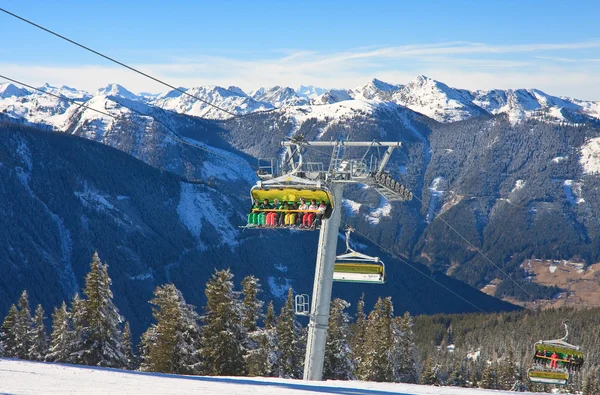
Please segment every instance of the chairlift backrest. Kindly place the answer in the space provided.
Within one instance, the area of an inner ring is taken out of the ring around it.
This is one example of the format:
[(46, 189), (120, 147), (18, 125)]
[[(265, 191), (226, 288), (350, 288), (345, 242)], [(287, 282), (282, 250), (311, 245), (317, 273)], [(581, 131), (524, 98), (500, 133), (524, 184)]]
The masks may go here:
[(309, 296), (306, 294), (299, 294), (295, 296), (295, 314), (298, 315), (302, 315), (306, 316), (311, 314), (310, 313)]

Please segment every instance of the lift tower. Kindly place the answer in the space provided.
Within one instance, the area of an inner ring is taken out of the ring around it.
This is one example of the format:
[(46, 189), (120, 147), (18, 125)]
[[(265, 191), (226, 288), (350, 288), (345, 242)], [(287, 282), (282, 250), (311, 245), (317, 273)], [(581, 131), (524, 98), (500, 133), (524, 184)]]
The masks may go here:
[[(303, 380), (322, 380), (323, 367), (337, 248), (338, 229), (341, 223), (342, 201), (344, 188), (347, 183), (359, 183), (371, 187), (389, 201), (404, 201), (412, 199), (412, 193), (393, 178), (389, 172), (384, 171), (393, 151), (401, 146), (401, 142), (349, 142), (341, 140), (333, 141), (307, 141), (300, 135), (283, 142), (284, 152), (281, 162), (275, 159), (260, 160), (257, 174), (261, 180), (251, 189), (252, 201), (295, 201), (302, 196), (329, 203), (333, 209), (331, 213), (324, 215), (320, 224), (308, 229), (320, 229), (313, 293), (312, 307), (309, 311), (303, 294), (301, 296), (302, 314), (310, 317), (307, 347)], [(320, 162), (304, 162), (302, 152), (311, 147), (332, 147), (331, 157), (327, 168)], [(280, 211), (280, 215), (297, 211), (288, 209), (252, 208), (246, 228), (255, 229), (281, 229), (281, 224), (277, 228), (273, 223), (255, 222), (254, 213)], [(349, 159), (345, 154), (346, 148), (367, 148), (362, 157)], [(386, 148), (382, 157), (367, 156), (372, 148)], [(285, 227), (294, 228), (294, 224), (288, 223)]]
[[(379, 142), (311, 141), (299, 140), (284, 141), (281, 146), (286, 147), (288, 163), (283, 166), (289, 165), (291, 169), (304, 169), (302, 176), (311, 179), (323, 179), (333, 196), (333, 211), (330, 218), (321, 225), (318, 248), (311, 310), (303, 380), (322, 380), (334, 271), (337, 247), (338, 231), (341, 223), (342, 201), (344, 188), (347, 183), (362, 183), (375, 188), (382, 196), (391, 201), (411, 200), (412, 194), (401, 185), (392, 179), (389, 173), (385, 173), (384, 169), (394, 149), (401, 147), (401, 142)], [(305, 147), (333, 147), (329, 168), (325, 171), (312, 170), (309, 163), (303, 166), (301, 155), (297, 156), (297, 162), (294, 162), (294, 150), (300, 152)], [(349, 147), (363, 147), (368, 149), (361, 159), (344, 159), (344, 150)], [(381, 159), (367, 163), (366, 158), (370, 148), (385, 147), (386, 151)]]

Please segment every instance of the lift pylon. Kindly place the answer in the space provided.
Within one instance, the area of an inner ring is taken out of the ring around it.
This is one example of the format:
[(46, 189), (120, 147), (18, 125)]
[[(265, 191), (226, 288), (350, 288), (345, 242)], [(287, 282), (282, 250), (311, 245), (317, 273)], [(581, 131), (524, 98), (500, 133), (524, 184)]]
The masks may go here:
[[(331, 196), (330, 203), (333, 210), (329, 216), (325, 215), (320, 226), (320, 231), (310, 317), (303, 380), (322, 380), (327, 334), (339, 228), (341, 223), (341, 211), (344, 187), (349, 183), (361, 183), (372, 187), (386, 199), (400, 201), (410, 200), (412, 196), (407, 189), (391, 178), (390, 174), (383, 171), (394, 149), (401, 147), (401, 142), (347, 142), (342, 140), (334, 141), (307, 141), (301, 136), (295, 136), (283, 142), (284, 152), (280, 169), (281, 174), (268, 174), (267, 169), (275, 166), (261, 167), (259, 176), (261, 179), (252, 190), (253, 197), (267, 195), (268, 190), (285, 190), (296, 177), (320, 185), (315, 189), (323, 189)], [(320, 163), (304, 162), (302, 152), (311, 147), (333, 147), (332, 156), (327, 169)], [(367, 153), (359, 159), (350, 159), (344, 158), (347, 147), (363, 147), (367, 149)], [(370, 148), (386, 147), (386, 152), (381, 160), (367, 162), (366, 156)], [(265, 229), (259, 226), (254, 229)]]

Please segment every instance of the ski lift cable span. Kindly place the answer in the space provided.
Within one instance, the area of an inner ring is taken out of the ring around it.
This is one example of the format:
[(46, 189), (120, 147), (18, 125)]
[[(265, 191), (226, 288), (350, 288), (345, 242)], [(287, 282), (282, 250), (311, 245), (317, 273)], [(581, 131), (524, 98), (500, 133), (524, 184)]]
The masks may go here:
[[(0, 11), (20, 20), (57, 37), (108, 60), (165, 86), (206, 104), (215, 109), (223, 112), (235, 118), (239, 118), (244, 116), (247, 114), (237, 114), (214, 104), (195, 95), (190, 94), (185, 90), (168, 83), (160, 79), (126, 64), (80, 43), (43, 26), (0, 7)], [(251, 114), (272, 112), (277, 109), (269, 109), (271, 110), (266, 110), (254, 112)]]
[[(464, 236), (447, 221), (443, 218), (441, 214), (434, 214), (434, 218), (436, 218), (441, 221), (455, 233), (472, 248), (488, 262), (491, 264), (507, 278), (511, 281), (525, 293), (531, 300), (535, 300), (531, 294), (520, 284), (506, 273), (502, 268), (495, 263), (479, 248), (474, 245)], [(413, 196), (419, 203), (423, 204), (423, 201), (417, 196), (413, 194)]]
[[(20, 85), (32, 89), (41, 93), (47, 95), (69, 102), (73, 103), (79, 106), (79, 109), (87, 109), (112, 118), (118, 121), (121, 120), (128, 120), (124, 117), (119, 117), (110, 113), (90, 107), (85, 102), (81, 102), (67, 97), (44, 91), (44, 90), (0, 74), (0, 78)], [(252, 168), (254, 167), (247, 162), (233, 157), (227, 157), (203, 147), (189, 142), (181, 138), (158, 132), (155, 131), (154, 134), (163, 136), (184, 145), (190, 146), (207, 152), (212, 155), (228, 161), (235, 160), (242, 164), (247, 165)], [(163, 124), (160, 124), (175, 135), (177, 134), (167, 126)], [(132, 111), (137, 113), (136, 110), (119, 103), (122, 106)]]
[[(486, 311), (473, 303), (448, 287), (447, 287), (438, 281), (424, 273), (419, 270), (411, 264), (405, 259), (396, 254), (387, 248), (381, 245), (375, 241), (371, 239), (359, 231), (355, 230), (355, 232), (382, 250), (386, 252), (397, 259), (405, 263), (409, 267), (414, 270), (421, 275), (427, 278), (436, 284), (452, 294), (462, 300), (476, 309), (482, 313), (487, 313)], [(341, 222), (348, 227), (349, 225), (343, 221)]]

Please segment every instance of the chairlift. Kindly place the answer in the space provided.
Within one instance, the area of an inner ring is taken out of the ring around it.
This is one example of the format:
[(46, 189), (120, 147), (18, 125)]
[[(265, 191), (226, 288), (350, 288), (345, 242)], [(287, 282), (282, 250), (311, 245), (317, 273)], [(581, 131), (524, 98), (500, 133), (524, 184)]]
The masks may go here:
[[(318, 204), (323, 202), (327, 208), (323, 211), (315, 210), (302, 210), (290, 208), (253, 208), (248, 216), (248, 224), (243, 228), (266, 229), (272, 229), (291, 228), (301, 230), (320, 230), (320, 220), (329, 218), (333, 209), (334, 200), (329, 188), (320, 180), (310, 180), (290, 174), (267, 180), (259, 181), (250, 191), (252, 201), (261, 203), (266, 199), (271, 206), (276, 199), (279, 204), (299, 204), (301, 197), (309, 204), (314, 199)], [(304, 224), (297, 224), (298, 215), (310, 215), (310, 223)], [(285, 219), (276, 223), (270, 222), (269, 213), (276, 213), (278, 218)]]
[(353, 230), (350, 226), (346, 230), (346, 252), (336, 257), (333, 280), (339, 282), (369, 283), (372, 284), (381, 284), (385, 283), (385, 264), (377, 257), (373, 257), (357, 252), (351, 248), (349, 243), (350, 235)]
[(565, 334), (564, 338), (553, 340), (541, 340), (535, 343), (534, 348), (534, 364), (528, 371), (528, 376), (530, 381), (536, 383), (563, 385), (567, 385), (573, 372), (579, 371), (584, 361), (584, 354), (579, 347), (566, 342), (568, 335), (568, 322), (564, 320)]

